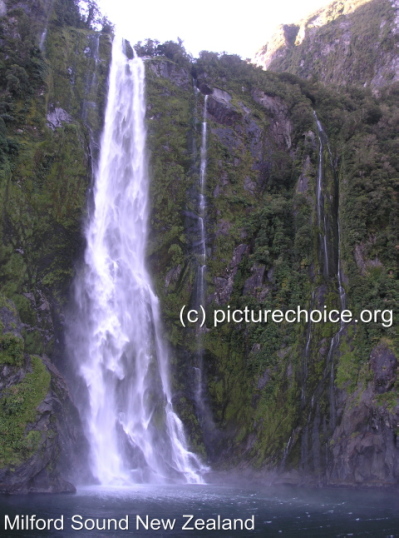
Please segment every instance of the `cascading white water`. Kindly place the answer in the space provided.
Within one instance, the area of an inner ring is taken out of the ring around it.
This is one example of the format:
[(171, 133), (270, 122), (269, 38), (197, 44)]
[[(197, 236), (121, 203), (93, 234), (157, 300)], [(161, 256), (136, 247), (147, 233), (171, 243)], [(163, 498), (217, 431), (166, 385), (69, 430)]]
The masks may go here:
[(45, 43), (47, 35), (47, 27), (46, 27), (41, 34), (41, 35), (39, 43), (39, 48), (41, 52), (43, 52), (45, 48)]
[(74, 326), (70, 331), (70, 344), (87, 391), (86, 401), (82, 406), (82, 413), (90, 445), (92, 473), (103, 484), (126, 484), (140, 482), (185, 481), (191, 483), (201, 483), (202, 465), (197, 456), (188, 450), (182, 423), (174, 411), (168, 369), (168, 352), (162, 337), (159, 302), (154, 292), (145, 261), (148, 226), (148, 179), (146, 154), (145, 99), (144, 61), (136, 57), (128, 61), (123, 49), (123, 40), (115, 37), (113, 46), (108, 98), (99, 162), (94, 191), (94, 208), (86, 229), (87, 244), (84, 271), (75, 285), (77, 308)]
[[(198, 268), (197, 270), (197, 293), (196, 302), (197, 308), (205, 307), (205, 285), (206, 263), (207, 254), (206, 249), (206, 180), (207, 158), (207, 103), (208, 95), (204, 95), (204, 102), (201, 132), (200, 165), (200, 176), (199, 187), (198, 210), (199, 236)], [(197, 358), (198, 362), (195, 368), (195, 400), (200, 421), (205, 428), (204, 422), (210, 414), (206, 407), (204, 400), (203, 387), (203, 364), (202, 333), (200, 328), (197, 337), (197, 343), (198, 347)]]
[(329, 278), (329, 254), (328, 250), (327, 227), (326, 217), (324, 205), (323, 188), (323, 164), (324, 166), (323, 157), (324, 146), (323, 139), (324, 131), (315, 111), (313, 112), (317, 123), (319, 143), (319, 160), (317, 178), (317, 211), (318, 219), (319, 235), (324, 257), (324, 274), (325, 278)]
[(205, 224), (206, 212), (206, 197), (205, 193), (206, 183), (207, 153), (207, 103), (208, 95), (204, 95), (204, 104), (201, 139), (200, 162), (200, 183), (199, 206), (200, 243), (201, 247), (198, 282), (198, 300), (199, 304), (204, 306), (205, 294), (205, 283), (206, 261), (206, 228)]
[[(301, 397), (301, 402), (303, 407), (306, 402), (306, 396), (307, 398), (306, 390), (306, 386), (308, 375), (308, 364), (310, 352), (310, 347), (312, 336), (312, 325), (311, 321), (309, 321), (307, 329), (306, 343), (302, 366), (302, 374)], [(313, 309), (315, 298), (315, 292), (313, 290), (309, 307), (309, 311)]]

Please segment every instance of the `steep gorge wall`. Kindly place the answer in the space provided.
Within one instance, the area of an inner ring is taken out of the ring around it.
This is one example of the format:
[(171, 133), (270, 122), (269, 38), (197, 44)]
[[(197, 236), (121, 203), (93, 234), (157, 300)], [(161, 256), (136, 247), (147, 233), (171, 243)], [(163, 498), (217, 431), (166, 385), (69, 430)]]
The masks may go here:
[[(332, 357), (329, 352), (337, 324), (226, 323), (214, 328), (211, 321), (214, 309), (241, 309), (336, 308), (340, 305), (337, 275), (339, 249), (349, 309), (393, 309), (398, 316), (398, 187), (397, 85), (384, 88), (378, 99), (364, 88), (335, 92), (288, 74), (266, 73), (234, 57), (204, 52), (193, 66), (180, 45), (168, 43), (146, 61), (152, 209), (148, 258), (163, 308), (166, 334), (172, 351), (175, 407), (184, 421), (193, 446), (217, 468), (248, 467), (281, 471), (279, 480), (295, 482), (312, 481), (339, 484), (390, 484), (398, 481), (397, 329), (376, 324), (348, 324)], [(64, 370), (62, 315), (75, 265), (84, 250), (81, 230), (102, 119), (110, 50), (110, 37), (82, 27), (68, 1), (54, 2), (50, 14), (27, 27), (27, 8), (32, 19), (42, 3), (22, 2), (14, 12), (9, 5), (2, 20), (3, 82), (0, 101), (2, 234), (0, 274), (3, 297), (0, 305), (1, 337), (0, 427), (5, 440), (0, 462), (1, 491), (57, 491), (71, 488), (59, 460), (79, 462), (86, 445), (66, 387), (45, 353)], [(196, 328), (180, 326), (179, 309), (194, 302), (198, 261), (194, 244), (198, 237), (197, 208), (203, 96), (208, 95), (207, 237), (208, 263), (206, 308), (209, 318), (202, 336), (207, 397), (216, 430), (204, 429), (196, 408), (193, 370), (198, 344)], [(326, 271), (317, 211), (317, 181), (320, 165), (320, 147), (314, 109), (329, 138), (323, 149), (323, 188), (330, 270)], [(12, 429), (13, 417), (23, 417), (21, 430)], [(47, 26), (42, 52), (38, 46)]]
[(376, 88), (398, 81), (399, 63), (398, 55), (399, 39), (399, 3), (395, 0), (335, 0), (326, 7), (319, 10), (297, 24), (282, 25), (263, 48), (256, 53), (254, 60), (255, 64), (272, 71), (287, 72), (309, 79), (316, 78), (328, 84), (337, 85), (359, 84)]
[[(207, 324), (203, 336), (207, 395), (217, 428), (210, 440), (201, 436), (192, 388), (186, 381), (194, 378), (196, 332), (193, 327), (182, 328), (178, 317), (182, 306), (192, 304), (195, 291), (195, 194), (198, 183), (203, 95), (195, 95), (188, 65), (179, 56), (176, 62), (156, 57), (147, 61), (149, 124), (153, 184), (152, 239), (149, 255), (166, 316), (166, 332), (175, 351), (176, 405), (198, 447), (203, 444), (216, 467), (239, 465), (275, 469), (283, 473), (279, 480), (290, 482), (312, 481), (339, 484), (390, 484), (398, 481), (398, 449), (396, 444), (398, 339), (395, 324), (388, 328), (377, 324), (348, 324), (331, 354), (331, 343), (339, 328), (336, 324), (226, 323), (213, 328), (212, 317), (214, 309), (271, 309), (340, 307), (337, 272), (339, 247), (348, 307), (358, 314), (361, 309), (393, 309), (397, 317), (398, 278), (397, 217), (398, 162), (393, 148), (397, 143), (393, 117), (397, 117), (396, 85), (386, 92), (379, 102), (364, 90), (335, 93), (291, 76), (265, 73), (233, 57), (204, 53), (193, 68), (194, 84), (207, 94), (208, 132), (207, 198), (208, 214)], [(323, 192), (327, 216), (330, 269), (325, 273), (318, 223), (316, 187), (320, 148), (313, 108), (317, 113), (330, 140), (323, 150)], [(341, 230), (338, 246), (338, 222)]]
[(83, 474), (84, 470), (78, 461), (85, 449), (85, 442), (76, 410), (71, 402), (67, 386), (48, 356), (62, 368), (63, 340), (63, 313), (76, 260), (82, 252), (83, 243), (81, 231), (86, 205), (86, 195), (91, 182), (91, 168), (102, 120), (110, 53), (110, 36), (94, 32), (83, 25), (74, 1), (33, 1), (4, 2), (0, 20), (1, 69), (0, 98), (0, 195), (1, 217), (0, 272), (1, 294), (0, 427), (2, 441), (0, 452), (0, 492), (57, 491), (73, 490), (73, 486), (64, 480), (73, 478), (72, 471)]

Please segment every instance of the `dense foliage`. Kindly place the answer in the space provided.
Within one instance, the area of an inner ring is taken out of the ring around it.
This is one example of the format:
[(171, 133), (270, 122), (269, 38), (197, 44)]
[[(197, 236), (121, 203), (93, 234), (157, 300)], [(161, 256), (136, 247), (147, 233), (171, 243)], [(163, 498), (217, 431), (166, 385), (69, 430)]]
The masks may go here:
[[(57, 436), (58, 423), (50, 430), (37, 429), (35, 424), (40, 415), (38, 407), (50, 390), (50, 374), (38, 355), (46, 353), (55, 357), (62, 346), (62, 308), (66, 303), (74, 265), (83, 248), (81, 229), (86, 206), (86, 193), (91, 180), (91, 159), (95, 158), (95, 147), (101, 127), (110, 54), (110, 38), (107, 33), (94, 31), (91, 27), (96, 21), (80, 13), (78, 3), (72, 0), (56, 0), (50, 4), (37, 0), (30, 2), (7, 2), (7, 15), (0, 19), (0, 204), (1, 211), (0, 274), (1, 295), (0, 306), (0, 433), (1, 437), (0, 466), (3, 481), (7, 467), (14, 470), (31, 458), (36, 458), (32, 469), (40, 470), (40, 454), (49, 454)], [(57, 462), (51, 462), (51, 468), (55, 473)], [(12, 316), (12, 328), (6, 321)], [(96, 3), (89, 1), (88, 6), (94, 8)]]
[[(330, 468), (334, 449), (371, 433), (378, 420), (389, 429), (384, 441), (395, 442), (396, 374), (383, 385), (375, 380), (378, 360), (384, 375), (384, 357), (398, 356), (399, 342), (395, 323), (385, 327), (380, 323), (350, 323), (341, 332), (335, 323), (242, 322), (213, 325), (213, 311), (252, 310), (341, 308), (338, 272), (340, 266), (347, 305), (356, 315), (363, 309), (392, 310), (397, 321), (399, 292), (399, 234), (398, 83), (381, 88), (377, 96), (357, 83), (342, 90), (288, 73), (265, 72), (236, 56), (203, 51), (196, 60), (186, 53), (182, 43), (149, 41), (135, 45), (136, 52), (146, 58), (148, 138), (152, 204), (148, 259), (163, 308), (165, 330), (171, 349), (175, 406), (186, 425), (193, 447), (218, 465), (246, 464), (283, 468), (298, 468), (320, 477)], [(49, 353), (62, 365), (62, 308), (66, 301), (76, 261), (82, 256), (84, 246), (81, 232), (102, 121), (110, 52), (109, 23), (101, 19), (95, 1), (56, 0), (48, 11), (40, 0), (28, 4), (17, 2), (0, 21), (0, 198), (1, 208), (0, 281), (4, 295), (16, 304), (15, 317), (22, 318), (22, 336), (0, 327), (0, 367), (25, 368), (23, 381), (0, 393), (0, 428), (7, 440), (0, 455), (2, 463), (17, 463), (31, 456), (39, 445), (39, 433), (29, 429), (50, 382), (40, 359), (27, 354)], [(205, 96), (207, 128), (206, 221), (207, 243), (206, 299), (207, 322), (203, 331), (182, 327), (178, 315), (183, 305), (195, 306), (198, 272), (198, 209), (200, 165)], [(205, 400), (216, 426), (212, 437), (206, 429), (195, 400), (194, 369), (198, 367), (200, 346), (203, 350)], [(347, 409), (358, 409), (365, 402), (360, 424), (345, 423)], [(319, 215), (317, 183), (320, 170), (324, 220)], [(318, 132), (315, 112), (326, 134)]]
[[(212, 96), (212, 89), (227, 92), (228, 104), (208, 103), (207, 224), (208, 239), (207, 298), (208, 321), (216, 308), (263, 310), (277, 309), (340, 307), (337, 273), (339, 253), (349, 308), (357, 315), (364, 309), (392, 309), (398, 316), (398, 167), (395, 126), (399, 109), (395, 102), (396, 86), (387, 87), (377, 99), (369, 90), (355, 86), (338, 91), (313, 81), (305, 81), (293, 75), (267, 73), (232, 55), (221, 55), (205, 51), (190, 65), (194, 83)], [(354, 391), (370, 382), (369, 358), (372, 350), (379, 342), (398, 351), (398, 336), (395, 326), (384, 327), (379, 323), (348, 325), (331, 362), (330, 346), (339, 328), (333, 324), (246, 323), (221, 325), (215, 328), (209, 320), (204, 337), (207, 389), (220, 436), (226, 436), (228, 460), (244, 458), (258, 464), (279, 464), (289, 441), (288, 461), (295, 467), (314, 456), (303, 448), (303, 437), (321, 412), (325, 419), (324, 433), (316, 426), (322, 447), (329, 442), (335, 427), (335, 415), (344, 409), (331, 410), (331, 371), (333, 367), (336, 399), (339, 390)], [(195, 362), (196, 335), (192, 328), (190, 342), (178, 319), (181, 306), (193, 300), (197, 270), (193, 224), (185, 215), (196, 210), (203, 97), (184, 82), (181, 72), (189, 68), (169, 57), (166, 79), (157, 75), (158, 52), (148, 64), (148, 90), (153, 193), (151, 260), (165, 310), (168, 336), (176, 348), (180, 391)], [(324, 275), (315, 195), (319, 160), (319, 141), (313, 110), (317, 112), (329, 139), (323, 155), (323, 175), (331, 265), (329, 276)], [(195, 427), (187, 391), (181, 400), (183, 416)], [(241, 244), (246, 249), (238, 264), (233, 261)], [(289, 142), (280, 134), (287, 129)]]

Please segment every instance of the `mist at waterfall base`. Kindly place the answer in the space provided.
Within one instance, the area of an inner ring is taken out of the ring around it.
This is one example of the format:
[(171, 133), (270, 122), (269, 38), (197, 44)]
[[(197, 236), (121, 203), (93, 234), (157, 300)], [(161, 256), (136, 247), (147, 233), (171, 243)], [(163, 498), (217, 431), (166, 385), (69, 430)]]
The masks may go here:
[[(399, 516), (397, 492), (385, 490), (315, 489), (284, 487), (265, 488), (259, 485), (253, 486), (190, 485), (180, 486), (141, 486), (113, 489), (107, 488), (79, 489), (76, 495), (1, 497), (0, 522), (6, 513), (11, 520), (19, 514), (36, 514), (37, 518), (59, 518), (64, 515), (64, 530), (28, 531), (10, 531), (3, 536), (28, 537), (85, 536), (110, 537), (122, 535), (141, 537), (190, 537), (209, 536), (229, 538), (241, 538), (250, 536), (271, 537), (285, 536), (292, 537), (320, 537), (325, 538), (355, 536), (362, 537), (398, 537)], [(181, 530), (187, 519), (183, 515), (192, 515), (197, 519), (237, 518), (245, 520), (254, 517), (255, 530)], [(128, 516), (129, 530), (89, 530), (72, 530), (71, 525), (73, 515), (82, 515), (81, 521), (88, 520), (88, 528), (97, 518), (100, 529), (104, 518), (122, 519)], [(176, 520), (174, 530), (147, 530), (135, 527), (137, 514), (143, 519)]]

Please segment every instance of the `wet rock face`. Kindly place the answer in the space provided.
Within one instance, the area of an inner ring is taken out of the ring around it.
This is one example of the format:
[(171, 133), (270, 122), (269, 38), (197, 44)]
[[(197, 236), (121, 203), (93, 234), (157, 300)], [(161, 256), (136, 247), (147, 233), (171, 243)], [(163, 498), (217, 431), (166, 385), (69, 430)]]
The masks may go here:
[[(373, 373), (373, 381), (369, 383), (365, 390), (362, 386), (352, 395), (346, 399), (340, 424), (334, 432), (331, 442), (332, 460), (329, 473), (329, 482), (335, 484), (362, 485), (387, 485), (397, 483), (399, 478), (399, 447), (395, 433), (399, 422), (399, 403), (397, 397), (392, 389), (396, 380), (397, 359), (394, 353), (382, 341), (372, 351), (370, 357), (370, 368)], [(379, 396), (384, 395), (382, 400)]]
[(213, 91), (206, 83), (202, 82), (198, 84), (198, 88), (200, 92), (204, 95), (209, 95), (213, 93)]
[(165, 277), (165, 288), (169, 288), (169, 286), (174, 285), (175, 285), (178, 280), (180, 276), (182, 271), (182, 267), (181, 264), (180, 264), (175, 267), (174, 267), (169, 271)]
[[(0, 493), (13, 494), (42, 493), (68, 493), (75, 492), (76, 488), (69, 480), (75, 480), (79, 474), (81, 479), (87, 475), (79, 461), (86, 451), (86, 441), (83, 434), (78, 413), (71, 401), (65, 382), (60, 374), (48, 359), (44, 358), (43, 362), (51, 377), (49, 390), (36, 409), (36, 416), (33, 422), (29, 422), (25, 427), (24, 440), (35, 437), (36, 441), (35, 451), (25, 460), (12, 465), (7, 465), (0, 469)], [(26, 362), (26, 369), (20, 371), (20, 377), (18, 381), (22, 381), (32, 368), (32, 364), (29, 358)]]
[(248, 295), (247, 294), (256, 296), (258, 291), (262, 288), (266, 267), (261, 264), (256, 264), (251, 268), (252, 275), (245, 281), (243, 291), (244, 295)]
[(393, 352), (383, 344), (380, 344), (373, 349), (370, 358), (370, 366), (374, 375), (374, 388), (375, 392), (380, 394), (389, 391), (393, 386), (396, 380), (396, 375), (398, 362)]
[(0, 457), (0, 493), (12, 494), (74, 492), (75, 488), (67, 478), (75, 478), (72, 470), (76, 470), (78, 475), (84, 476), (84, 469), (79, 466), (78, 459), (85, 455), (86, 443), (77, 411), (71, 401), (65, 381), (53, 364), (46, 357), (30, 356), (24, 353), (24, 343), (21, 333), (22, 325), (12, 302), (1, 297), (0, 315), (0, 434), (1, 438)]
[(357, 265), (362, 275), (366, 275), (367, 271), (374, 268), (382, 267), (382, 264), (378, 258), (373, 259), (369, 259), (367, 255), (370, 248), (373, 244), (374, 238), (367, 241), (369, 242), (361, 243), (356, 245), (354, 251), (354, 257)]
[(360, 485), (364, 484), (380, 486), (384, 486), (397, 483), (399, 476), (399, 449), (397, 445), (394, 430), (399, 418), (398, 408), (390, 411), (383, 407), (375, 404), (373, 387), (370, 385), (367, 390), (360, 394), (356, 393), (347, 400), (343, 417), (340, 425), (335, 431), (331, 441), (332, 451), (332, 459), (328, 480), (330, 484)]
[(62, 491), (69, 492), (74, 487), (69, 481), (77, 484), (91, 481), (92, 477), (86, 466), (88, 451), (88, 444), (83, 429), (79, 413), (73, 402), (65, 379), (49, 359), (43, 356), (42, 360), (51, 375), (51, 383), (49, 393), (39, 408), (43, 405), (43, 411), (45, 415), (49, 414), (49, 420), (56, 432), (56, 436), (52, 444), (52, 455), (51, 460), (56, 471), (49, 475), (50, 487), (56, 487), (58, 483), (64, 483), (68, 489)]

